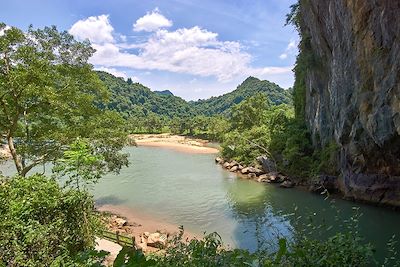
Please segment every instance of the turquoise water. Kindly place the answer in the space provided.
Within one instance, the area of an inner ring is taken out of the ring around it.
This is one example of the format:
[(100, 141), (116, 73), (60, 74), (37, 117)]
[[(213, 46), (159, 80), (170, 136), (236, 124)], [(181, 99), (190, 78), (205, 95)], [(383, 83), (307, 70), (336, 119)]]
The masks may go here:
[[(226, 171), (214, 163), (214, 155), (185, 153), (163, 148), (147, 147), (127, 148), (130, 155), (131, 167), (123, 169), (119, 175), (108, 175), (96, 186), (94, 192), (98, 203), (121, 205), (142, 211), (154, 217), (170, 223), (181, 225), (193, 232), (218, 232), (226, 243), (234, 247), (246, 248), (254, 251), (259, 245), (273, 243), (279, 234), (290, 238), (296, 233), (303, 230), (309, 222), (309, 217), (319, 224), (333, 225), (330, 233), (342, 229), (340, 225), (354, 214), (354, 207), (358, 207), (361, 215), (358, 231), (375, 246), (378, 256), (382, 258), (387, 242), (394, 233), (400, 237), (400, 213), (388, 209), (359, 204), (338, 199), (326, 199), (322, 196), (297, 189), (283, 189), (275, 186), (237, 178), (235, 174)], [(326, 230), (315, 231), (317, 236), (327, 236)], [(287, 216), (295, 212), (296, 216)]]
[[(131, 147), (126, 149), (130, 154), (130, 166), (123, 169), (119, 175), (107, 175), (92, 189), (98, 204), (111, 204), (124, 206), (172, 224), (183, 225), (187, 230), (197, 233), (217, 231), (224, 241), (234, 247), (245, 248), (254, 251), (260, 245), (274, 243), (279, 234), (291, 239), (294, 234), (305, 229), (310, 217), (318, 224), (326, 223), (333, 226), (330, 233), (323, 230), (316, 231), (316, 235), (323, 236), (342, 229), (340, 225), (354, 213), (354, 207), (359, 208), (359, 212), (363, 214), (360, 220), (358, 230), (376, 249), (379, 258), (383, 258), (387, 242), (394, 233), (400, 237), (400, 213), (385, 208), (381, 208), (335, 199), (324, 200), (324, 196), (317, 195), (297, 189), (283, 189), (276, 186), (237, 178), (235, 174), (227, 172), (214, 163), (214, 155), (185, 153), (163, 148), (149, 147)], [(0, 167), (5, 174), (11, 174), (14, 170), (10, 162)], [(296, 216), (288, 216), (296, 211)]]

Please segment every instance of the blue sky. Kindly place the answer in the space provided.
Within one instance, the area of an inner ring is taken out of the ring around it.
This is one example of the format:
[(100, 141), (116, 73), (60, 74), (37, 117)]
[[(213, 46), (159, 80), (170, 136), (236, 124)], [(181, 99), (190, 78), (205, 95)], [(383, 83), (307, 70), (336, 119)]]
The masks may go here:
[(284, 27), (285, 16), (294, 0), (149, 0), (101, 0), (97, 1), (59, 0), (34, 0), (28, 1), (14, 0), (1, 3), (0, 20), (8, 25), (18, 27), (25, 30), (31, 24), (39, 28), (50, 25), (56, 25), (59, 30), (67, 30), (79, 40), (88, 38), (97, 51), (90, 61), (95, 67), (125, 78), (130, 77), (154, 90), (171, 90), (174, 94), (189, 100), (209, 97), (231, 91), (247, 77), (251, 75), (263, 79), (267, 79), (287, 88), (293, 85), (293, 74), (291, 70), (295, 61), (298, 38), (297, 34), (291, 26)]

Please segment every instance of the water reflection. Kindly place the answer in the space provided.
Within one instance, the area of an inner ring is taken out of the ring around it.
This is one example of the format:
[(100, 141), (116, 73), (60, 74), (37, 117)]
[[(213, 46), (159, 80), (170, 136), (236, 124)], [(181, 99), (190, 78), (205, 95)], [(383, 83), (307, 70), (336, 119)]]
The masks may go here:
[(239, 179), (233, 183), (227, 184), (227, 192), (226, 196), (228, 200), (230, 210), (232, 211), (232, 217), (239, 222), (235, 230), (235, 242), (238, 247), (247, 248), (253, 251), (266, 248), (270, 250), (276, 249), (277, 240), (283, 236), (288, 239), (292, 239), (292, 233), (293, 229), (288, 218), (279, 211), (275, 211), (270, 204), (271, 198), (271, 191), (272, 187), (268, 186), (264, 186), (256, 182)]

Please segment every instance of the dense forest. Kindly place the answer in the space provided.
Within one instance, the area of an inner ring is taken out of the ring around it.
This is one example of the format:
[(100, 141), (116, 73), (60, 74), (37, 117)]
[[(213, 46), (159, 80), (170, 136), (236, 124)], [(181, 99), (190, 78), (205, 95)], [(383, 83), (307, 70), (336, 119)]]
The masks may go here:
[(269, 101), (275, 105), (292, 103), (291, 90), (285, 90), (277, 85), (266, 80), (262, 81), (253, 77), (249, 77), (233, 91), (217, 97), (213, 97), (206, 100), (190, 101), (188, 102), (179, 97), (175, 96), (169, 91), (152, 91), (139, 83), (133, 83), (117, 77), (105, 72), (97, 71), (99, 77), (112, 93), (110, 102), (105, 106), (109, 109), (117, 111), (127, 118), (131, 116), (142, 117), (152, 113), (169, 118), (178, 117), (207, 116), (211, 116), (223, 114), (227, 114), (232, 107), (249, 97), (259, 93), (266, 95)]
[(291, 105), (291, 95), (289, 90), (285, 90), (277, 85), (267, 81), (262, 81), (253, 77), (249, 77), (232, 92), (217, 97), (213, 97), (207, 100), (191, 101), (188, 102), (170, 93), (161, 93), (156, 91), (152, 91), (139, 83), (133, 83), (117, 77), (105, 72), (97, 72), (99, 77), (111, 92), (110, 101), (105, 104), (100, 104), (100, 108), (109, 110), (116, 111), (127, 120), (126, 127), (130, 133), (153, 133), (170, 132), (176, 134), (183, 134), (200, 136), (218, 141), (222, 141), (222, 133), (229, 129), (227, 120), (231, 115), (234, 106), (251, 97), (259, 94), (266, 97), (263, 99), (266, 105), (278, 105), (282, 104)]

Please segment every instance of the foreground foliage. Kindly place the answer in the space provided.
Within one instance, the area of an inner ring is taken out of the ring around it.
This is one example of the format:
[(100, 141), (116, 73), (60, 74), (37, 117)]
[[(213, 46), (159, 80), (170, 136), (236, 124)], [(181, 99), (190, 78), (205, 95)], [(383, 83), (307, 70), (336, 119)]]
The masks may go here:
[(271, 266), (374, 266), (376, 263), (373, 258), (373, 252), (371, 246), (364, 243), (362, 239), (353, 232), (339, 233), (325, 240), (321, 241), (310, 239), (304, 236), (300, 238), (295, 242), (288, 242), (285, 238), (278, 239), (278, 249), (272, 252), (264, 248), (253, 253), (242, 249), (226, 249), (219, 235), (215, 233), (209, 234), (200, 240), (194, 239), (187, 241), (182, 241), (182, 233), (173, 242), (172, 246), (166, 250), (164, 254), (151, 255), (145, 256), (141, 251), (127, 248), (121, 251), (113, 265), (118, 267), (127, 266), (161, 266), (166, 267), (183, 266), (255, 266)]
[[(40, 175), (35, 175), (30, 177), (23, 177), (19, 176), (9, 179), (2, 179), (0, 188), (0, 262), (9, 266), (64, 266), (68, 264), (73, 265), (74, 261), (86, 267), (85, 262), (90, 257), (85, 258), (83, 254), (94, 248), (94, 233), (101, 228), (100, 221), (94, 210), (94, 204), (92, 196), (86, 192), (68, 188), (61, 188), (56, 180)], [(102, 259), (105, 255), (96, 253), (91, 254), (96, 258)]]

